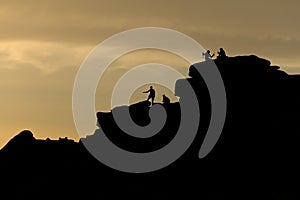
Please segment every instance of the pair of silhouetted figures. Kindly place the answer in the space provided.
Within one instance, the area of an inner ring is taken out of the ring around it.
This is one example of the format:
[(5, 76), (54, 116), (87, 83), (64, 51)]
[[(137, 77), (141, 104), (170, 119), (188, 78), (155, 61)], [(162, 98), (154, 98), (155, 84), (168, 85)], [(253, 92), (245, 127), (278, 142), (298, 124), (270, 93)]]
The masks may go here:
[[(147, 100), (148, 102), (151, 98), (151, 102), (152, 104), (150, 105), (153, 105), (155, 97), (155, 93), (156, 93), (152, 86), (150, 86), (150, 89), (146, 91), (142, 92), (145, 93), (149, 93)], [(170, 99), (164, 94), (162, 95), (163, 99), (163, 104), (168, 104), (170, 103)]]
[[(204, 55), (205, 61), (211, 60), (215, 55), (214, 53), (212, 54), (210, 54), (210, 50), (206, 50), (208, 51), (202, 53), (203, 57)], [(223, 59), (227, 58), (227, 56), (223, 48), (219, 48), (221, 49), (217, 52), (218, 54), (217, 59)]]
[[(155, 97), (155, 91), (151, 85), (150, 88), (150, 89), (146, 91), (142, 92), (145, 93), (149, 93), (149, 95), (147, 99), (148, 102), (151, 99), (152, 106), (153, 105)], [(215, 55), (214, 53), (212, 54), (210, 54), (210, 50), (206, 50), (208, 51), (202, 53), (203, 57), (204, 55), (205, 61), (211, 60)], [(218, 54), (217, 59), (223, 59), (227, 58), (227, 56), (223, 48), (219, 48), (221, 49), (217, 52)], [(163, 99), (163, 104), (168, 104), (170, 103), (170, 99), (164, 94), (162, 95)]]

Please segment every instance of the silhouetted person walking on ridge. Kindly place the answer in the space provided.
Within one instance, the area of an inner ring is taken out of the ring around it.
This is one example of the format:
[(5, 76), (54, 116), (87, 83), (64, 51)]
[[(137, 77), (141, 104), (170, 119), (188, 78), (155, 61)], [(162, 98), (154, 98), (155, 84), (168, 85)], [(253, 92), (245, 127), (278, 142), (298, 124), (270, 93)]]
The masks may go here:
[(217, 59), (222, 59), (227, 58), (227, 56), (223, 48), (219, 48), (221, 49), (217, 52), (218, 54)]
[(147, 99), (148, 102), (151, 98), (151, 100), (152, 106), (154, 101), (155, 95), (155, 91), (151, 85), (150, 88), (148, 91), (144, 91), (143, 93), (149, 93), (149, 95)]
[(164, 94), (162, 95), (163, 99), (163, 101), (162, 99), (163, 104), (169, 104), (170, 103), (170, 99)]
[(211, 56), (210, 51), (210, 50), (206, 50), (208, 51), (202, 53), (203, 57), (204, 55), (205, 61), (208, 61), (212, 59), (212, 56), (213, 58), (215, 54), (213, 53)]

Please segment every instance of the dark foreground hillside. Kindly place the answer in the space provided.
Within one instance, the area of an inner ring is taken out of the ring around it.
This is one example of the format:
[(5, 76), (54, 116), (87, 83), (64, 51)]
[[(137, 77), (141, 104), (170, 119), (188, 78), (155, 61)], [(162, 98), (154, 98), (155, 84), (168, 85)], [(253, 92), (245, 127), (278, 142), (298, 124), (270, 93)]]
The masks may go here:
[[(197, 93), (201, 114), (201, 120), (196, 138), (190, 147), (182, 157), (168, 167), (154, 172), (143, 174), (132, 174), (120, 172), (109, 168), (99, 162), (90, 155), (81, 142), (75, 142), (66, 138), (62, 138), (58, 140), (36, 140), (30, 131), (24, 131), (15, 137), (0, 151), (1, 193), (7, 193), (12, 199), (49, 198), (70, 198), (74, 197), (89, 199), (186, 199), (221, 199), (225, 198), (244, 199), (262, 198), (269, 199), (299, 199), (299, 153), (300, 147), (299, 142), (300, 126), (298, 122), (300, 118), (300, 75), (289, 75), (280, 70), (278, 66), (272, 66), (270, 61), (253, 56), (230, 57), (215, 61), (224, 81), (227, 98), (227, 115), (224, 128), (219, 140), (213, 150), (203, 159), (198, 159), (198, 153), (210, 121), (211, 109), (211, 100), (206, 85), (196, 69), (206, 64), (205, 62), (192, 65), (189, 69), (190, 78), (187, 79)], [(94, 135), (81, 139), (87, 142), (94, 141), (98, 134), (104, 134), (116, 145), (129, 151), (142, 153), (156, 150), (161, 148), (173, 139), (180, 123), (181, 112), (179, 103), (172, 103), (164, 106), (168, 115), (164, 128), (155, 136), (145, 139), (138, 139), (124, 133), (115, 123), (111, 113), (97, 113), (100, 127)], [(130, 112), (134, 121), (140, 125), (147, 125), (150, 121), (148, 113), (150, 108), (149, 103), (145, 101), (129, 106)], [(176, 89), (181, 88), (182, 80), (177, 80)]]

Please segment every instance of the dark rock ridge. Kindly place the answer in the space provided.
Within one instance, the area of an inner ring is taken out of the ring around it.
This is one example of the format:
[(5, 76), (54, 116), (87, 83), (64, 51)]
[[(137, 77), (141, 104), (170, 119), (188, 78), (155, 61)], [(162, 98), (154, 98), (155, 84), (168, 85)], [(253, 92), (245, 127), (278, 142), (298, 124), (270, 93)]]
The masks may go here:
[[(152, 173), (142, 174), (129, 174), (116, 171), (105, 166), (92, 157), (86, 150), (81, 142), (75, 142), (66, 138), (58, 140), (36, 140), (30, 131), (23, 131), (9, 142), (0, 152), (1, 169), (6, 172), (4, 182), (8, 188), (18, 188), (31, 198), (32, 187), (37, 187), (41, 192), (45, 188), (64, 190), (66, 195), (94, 197), (156, 199), (203, 197), (222, 198), (220, 197), (240, 198), (239, 194), (244, 193), (243, 199), (251, 199), (255, 197), (280, 198), (298, 195), (299, 167), (299, 139), (300, 127), (298, 123), (300, 115), (300, 75), (288, 75), (277, 66), (272, 66), (270, 61), (251, 55), (224, 58), (214, 60), (224, 80), (227, 98), (227, 115), (223, 131), (218, 142), (212, 151), (203, 159), (198, 159), (198, 153), (210, 121), (211, 107), (211, 100), (205, 82), (195, 69), (208, 63), (205, 62), (195, 64), (189, 67), (189, 75), (187, 79), (197, 93), (201, 114), (201, 119), (197, 136), (191, 146), (183, 156), (168, 167)], [(155, 136), (145, 139), (136, 138), (128, 135), (118, 128), (111, 113), (97, 113), (100, 129), (95, 131), (95, 134), (81, 140), (90, 141), (99, 134), (105, 134), (113, 143), (122, 148), (134, 152), (148, 152), (161, 148), (172, 140), (176, 133), (180, 122), (180, 108), (179, 103), (172, 103), (164, 106), (168, 115), (164, 128)], [(131, 117), (139, 125), (144, 126), (150, 123), (149, 113), (149, 103), (145, 101), (129, 106)], [(176, 88), (180, 87), (182, 80), (177, 80)], [(21, 180), (26, 180), (26, 184), (16, 184)], [(13, 194), (18, 197), (18, 193)]]

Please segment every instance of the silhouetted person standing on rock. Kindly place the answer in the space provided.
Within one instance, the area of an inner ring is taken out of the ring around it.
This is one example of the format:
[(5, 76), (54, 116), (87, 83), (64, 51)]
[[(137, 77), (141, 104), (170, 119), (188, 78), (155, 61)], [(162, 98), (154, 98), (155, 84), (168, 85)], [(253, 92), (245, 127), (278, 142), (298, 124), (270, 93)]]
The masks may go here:
[(152, 106), (154, 101), (155, 95), (155, 91), (151, 85), (150, 88), (148, 91), (144, 91), (143, 93), (149, 93), (149, 95), (147, 99), (148, 102), (151, 98), (151, 100)]
[(213, 53), (211, 56), (210, 51), (211, 50), (207, 50), (207, 51), (202, 53), (203, 57), (204, 55), (205, 61), (211, 60), (212, 58), (212, 56), (213, 58), (215, 54)]
[(163, 99), (162, 102), (163, 100), (163, 104), (169, 104), (170, 103), (170, 99), (164, 94), (162, 95)]

